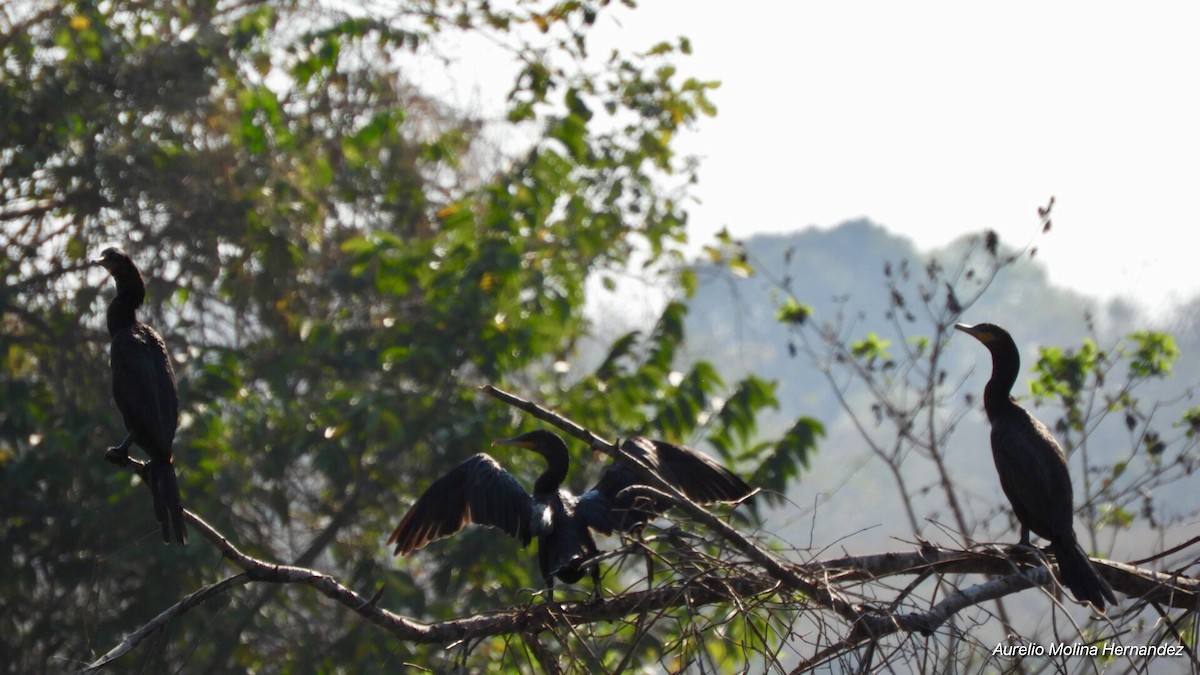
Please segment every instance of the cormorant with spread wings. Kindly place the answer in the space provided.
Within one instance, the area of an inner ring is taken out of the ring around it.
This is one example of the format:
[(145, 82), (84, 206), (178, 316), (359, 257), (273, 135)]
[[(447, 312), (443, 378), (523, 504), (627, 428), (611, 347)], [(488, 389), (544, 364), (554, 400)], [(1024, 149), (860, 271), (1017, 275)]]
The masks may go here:
[[(555, 577), (566, 583), (575, 583), (589, 573), (599, 590), (599, 571), (594, 559), (598, 552), (591, 530), (608, 534), (633, 531), (671, 506), (666, 498), (648, 498), (626, 488), (641, 484), (632, 471), (614, 461), (593, 489), (577, 497), (561, 487), (570, 466), (567, 446), (559, 436), (547, 430), (536, 430), (513, 438), (495, 441), (492, 445), (507, 445), (529, 449), (543, 456), (548, 465), (529, 492), (490, 455), (478, 453), (432, 483), (407, 513), (388, 540), (396, 555), (412, 553), (433, 541), (453, 535), (469, 523), (495, 527), (520, 540), (524, 546), (537, 537), (539, 567), (547, 588), (552, 590)], [(689, 448), (635, 436), (623, 442), (622, 449), (650, 467), (690, 499), (699, 503), (738, 502), (752, 493), (751, 488), (737, 476), (707, 456)]]

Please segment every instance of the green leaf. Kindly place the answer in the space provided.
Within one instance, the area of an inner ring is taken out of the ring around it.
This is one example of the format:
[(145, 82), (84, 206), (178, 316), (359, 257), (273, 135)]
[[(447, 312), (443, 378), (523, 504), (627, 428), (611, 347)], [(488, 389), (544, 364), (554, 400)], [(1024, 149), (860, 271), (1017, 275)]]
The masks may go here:
[(812, 313), (812, 309), (810, 305), (803, 304), (792, 298), (788, 298), (781, 307), (777, 310), (776, 319), (782, 323), (797, 325), (802, 325), (808, 320)]
[(746, 259), (739, 257), (732, 258), (727, 262), (732, 273), (735, 278), (747, 278), (754, 275), (754, 268)]
[(852, 342), (850, 346), (851, 355), (858, 359), (872, 363), (876, 361), (890, 361), (891, 358), (888, 351), (891, 341), (881, 337), (874, 332), (870, 332), (865, 339)]
[(777, 505), (785, 502), (787, 492), (792, 483), (800, 477), (803, 469), (807, 469), (816, 450), (818, 441), (825, 433), (824, 426), (814, 419), (805, 417), (797, 420), (777, 442), (760, 447), (746, 457), (747, 460), (758, 458), (759, 462), (751, 478), (751, 483), (763, 489), (762, 496), (766, 502)]
[(1141, 378), (1162, 377), (1170, 374), (1174, 364), (1180, 353), (1173, 336), (1167, 333), (1150, 331), (1138, 331), (1132, 333), (1128, 336), (1136, 345), (1129, 367), (1131, 377)]
[(1109, 503), (1101, 506), (1098, 520), (1099, 526), (1112, 526), (1120, 528), (1128, 528), (1135, 522), (1135, 514), (1114, 504)]

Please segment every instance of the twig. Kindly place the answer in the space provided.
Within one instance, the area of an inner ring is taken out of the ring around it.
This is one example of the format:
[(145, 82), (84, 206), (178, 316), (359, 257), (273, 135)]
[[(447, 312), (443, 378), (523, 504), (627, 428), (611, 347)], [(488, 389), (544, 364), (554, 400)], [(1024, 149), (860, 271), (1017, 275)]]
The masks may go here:
[(858, 641), (875, 640), (882, 636), (897, 632), (917, 632), (928, 637), (945, 621), (963, 609), (1005, 596), (1031, 587), (1049, 585), (1054, 582), (1048, 568), (1039, 567), (1026, 570), (963, 589), (957, 589), (927, 612), (894, 615), (889, 617), (865, 617), (855, 628), (849, 639)]
[(211, 598), (233, 588), (247, 584), (251, 579), (244, 573), (240, 573), (204, 587), (194, 592), (161, 613), (152, 620), (128, 636), (119, 644), (107, 653), (83, 669), (80, 673), (90, 673), (98, 671), (133, 649), (146, 638), (165, 627), (170, 621)]
[(550, 650), (541, 643), (537, 634), (526, 632), (522, 632), (521, 637), (527, 648), (547, 675), (559, 675), (562, 671)]
[(1052, 584), (1053, 580), (1048, 570), (1044, 567), (1030, 569), (965, 589), (956, 590), (926, 612), (887, 616), (865, 616), (856, 625), (849, 636), (819, 651), (814, 657), (803, 662), (791, 671), (792, 675), (808, 672), (824, 665), (834, 658), (865, 643), (875, 645), (881, 637), (900, 632), (916, 632), (928, 637), (943, 623), (963, 609), (1005, 596), (1034, 586)]
[(596, 447), (605, 448), (609, 454), (615, 457), (616, 446), (566, 417), (532, 402), (497, 388), (490, 385), (482, 385), (480, 391), (511, 406), (524, 411), (539, 419), (558, 427), (568, 434), (586, 443), (590, 447)]
[(1148, 557), (1134, 561), (1131, 561), (1131, 565), (1139, 566), (1166, 557), (1200, 542), (1200, 537), (1194, 537), (1186, 541), (1171, 548)]

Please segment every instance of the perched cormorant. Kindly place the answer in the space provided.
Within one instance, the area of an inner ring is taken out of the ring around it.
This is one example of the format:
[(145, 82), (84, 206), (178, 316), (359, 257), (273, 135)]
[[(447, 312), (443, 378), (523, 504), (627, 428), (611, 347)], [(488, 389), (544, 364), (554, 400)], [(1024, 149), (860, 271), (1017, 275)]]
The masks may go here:
[(144, 302), (145, 288), (141, 275), (128, 255), (116, 248), (107, 248), (94, 263), (107, 269), (116, 283), (118, 293), (108, 306), (106, 318), (111, 341), (112, 394), (129, 433), (119, 446), (109, 447), (105, 457), (116, 463), (128, 463), (130, 445), (135, 442), (148, 454), (147, 483), (153, 495), (155, 515), (160, 524), (164, 542), (186, 543), (183, 510), (173, 464), (172, 445), (178, 422), (178, 397), (173, 369), (162, 338), (153, 328), (136, 320), (135, 311)]
[(1016, 345), (1009, 333), (995, 324), (982, 323), (972, 326), (957, 323), (955, 328), (974, 337), (986, 346), (992, 355), (993, 373), (984, 390), (984, 407), (991, 426), (991, 442), (994, 460), (1002, 487), (1021, 526), (1021, 544), (1029, 546), (1031, 531), (1048, 540), (1059, 565), (1063, 585), (1070, 589), (1077, 600), (1090, 603), (1103, 612), (1106, 601), (1116, 605), (1116, 600), (1108, 584), (1097, 574), (1074, 534), (1072, 485), (1065, 455), (1048, 428), (1012, 399), (1011, 392), (1018, 375), (1020, 360)]
[[(621, 490), (641, 483), (630, 470), (614, 461), (594, 488), (577, 497), (561, 487), (570, 466), (567, 446), (559, 436), (547, 430), (536, 430), (513, 438), (494, 441), (493, 445), (507, 445), (529, 449), (543, 456), (549, 465), (536, 481), (531, 495), (493, 457), (480, 452), (434, 482), (410, 509), (388, 540), (396, 555), (408, 554), (435, 540), (453, 535), (469, 523), (495, 527), (520, 540), (524, 546), (537, 537), (539, 567), (547, 588), (553, 590), (554, 578), (573, 584), (589, 573), (599, 592), (599, 568), (592, 560), (598, 552), (590, 529), (608, 534), (633, 531), (671, 506), (666, 499), (647, 499)], [(693, 449), (635, 436), (623, 442), (622, 449), (646, 463), (690, 499), (700, 503), (735, 502), (748, 496), (752, 490), (745, 482), (713, 460)]]

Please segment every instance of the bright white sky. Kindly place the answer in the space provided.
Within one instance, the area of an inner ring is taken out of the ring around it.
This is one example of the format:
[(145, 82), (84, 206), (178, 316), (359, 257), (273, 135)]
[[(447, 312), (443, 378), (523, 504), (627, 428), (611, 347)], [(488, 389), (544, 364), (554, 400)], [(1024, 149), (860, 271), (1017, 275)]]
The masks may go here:
[(1056, 196), (1052, 233), (1038, 238), (1039, 259), (1048, 266), (1052, 281), (1101, 297), (1131, 296), (1153, 311), (1200, 291), (1195, 265), (1200, 206), (1200, 3), (1014, 2), (987, 5), (958, 2), (810, 2), (645, 0), (637, 10), (602, 11), (592, 52), (605, 55), (610, 44), (634, 51), (683, 34), (692, 39), (694, 54), (680, 63), (682, 73), (722, 82), (713, 97), (720, 112), (682, 140), (681, 151), (704, 158), (695, 194), (702, 202), (691, 207), (692, 241), (702, 245), (722, 226), (738, 236), (836, 224), (861, 215), (914, 239), (922, 248), (938, 247), (965, 233), (993, 228), (1010, 244), (1026, 244), (1038, 234), (1037, 208)]

